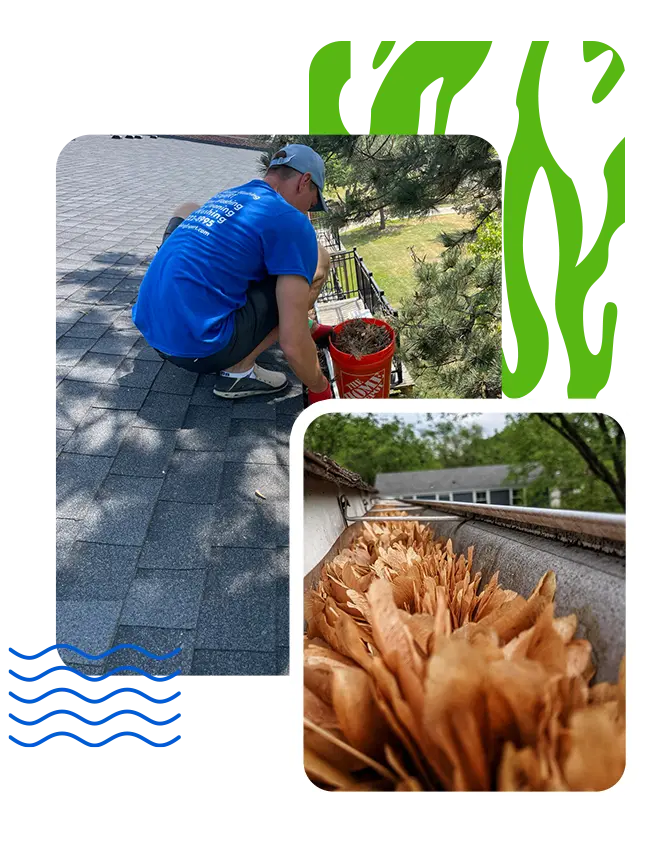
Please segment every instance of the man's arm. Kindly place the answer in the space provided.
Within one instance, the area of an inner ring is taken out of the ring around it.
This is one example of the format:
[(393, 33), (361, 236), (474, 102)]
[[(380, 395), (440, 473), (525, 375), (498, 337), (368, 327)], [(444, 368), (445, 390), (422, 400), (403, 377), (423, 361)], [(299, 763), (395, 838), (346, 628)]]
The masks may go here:
[(321, 291), (324, 284), (328, 278), (331, 262), (329, 253), (322, 245), (318, 243), (318, 259), (316, 271), (309, 289), (309, 309), (312, 309)]
[(285, 355), (290, 366), (299, 379), (305, 384), (310, 391), (318, 393), (324, 391), (328, 385), (328, 381), (321, 371), (317, 356), (317, 350), (310, 334), (307, 317), (308, 313), (310, 289), (303, 277), (292, 275), (280, 275), (277, 280), (276, 293), (279, 312), (279, 344)]

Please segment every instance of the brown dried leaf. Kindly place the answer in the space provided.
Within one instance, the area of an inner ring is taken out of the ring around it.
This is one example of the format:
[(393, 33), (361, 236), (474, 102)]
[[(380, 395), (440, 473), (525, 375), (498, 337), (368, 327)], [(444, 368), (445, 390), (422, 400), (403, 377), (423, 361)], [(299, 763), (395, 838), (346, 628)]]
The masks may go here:
[(501, 791), (541, 791), (551, 789), (568, 789), (562, 786), (553, 787), (552, 782), (547, 774), (544, 762), (534, 749), (530, 747), (518, 750), (509, 740), (505, 746), (502, 759), (499, 767), (497, 789)]
[(333, 670), (332, 685), (332, 702), (334, 711), (344, 736), (355, 748), (372, 757), (381, 756), (388, 733), (387, 726), (376, 704), (373, 694), (371, 680), (366, 672), (361, 668), (343, 667)]
[(533, 591), (530, 597), (531, 598), (538, 595), (549, 601), (553, 601), (556, 590), (556, 576), (553, 571), (549, 570), (542, 577)]
[(370, 607), (370, 619), (374, 640), (389, 668), (396, 673), (403, 667), (415, 670), (420, 670), (422, 663), (415, 649), (413, 640), (409, 630), (404, 623), (395, 604), (391, 585), (388, 581), (378, 580), (371, 585), (367, 594)]
[(578, 622), (576, 614), (570, 614), (571, 615), (553, 619), (553, 626), (566, 645), (573, 637), (577, 629)]
[[(485, 724), (485, 664), (481, 652), (461, 641), (449, 641), (428, 663), (422, 724), (427, 745), (426, 751), (430, 761), (444, 783), (451, 789), (490, 790), (490, 777), (482, 731)], [(448, 768), (442, 764), (442, 752), (448, 762)]]
[(401, 791), (421, 791), (424, 789), (415, 777), (408, 777), (403, 780), (397, 783), (395, 790), (400, 792)]
[(595, 705), (575, 713), (571, 718), (568, 751), (563, 763), (564, 776), (571, 790), (605, 790), (616, 784), (622, 775), (625, 767), (625, 733), (617, 725), (607, 705)]
[(336, 714), (331, 706), (306, 686), (304, 686), (304, 716), (318, 726), (329, 729), (338, 729), (339, 725)]
[(343, 790), (352, 790), (355, 786), (355, 781), (349, 773), (339, 769), (307, 747), (304, 751), (304, 767), (308, 777), (312, 780), (331, 787)]
[(592, 686), (589, 690), (589, 704), (603, 704), (609, 702), (618, 702), (620, 698), (620, 690), (617, 684), (613, 684), (605, 682)]
[(569, 677), (584, 675), (587, 670), (591, 669), (591, 663), (592, 645), (586, 640), (575, 640), (568, 644), (566, 651), (567, 657), (566, 669), (565, 674)]
[(332, 673), (334, 668), (351, 667), (351, 661), (342, 655), (327, 649), (317, 646), (306, 646), (304, 650), (304, 685), (328, 705), (332, 705)]
[(549, 603), (546, 598), (537, 595), (532, 597), (526, 602), (519, 597), (500, 608), (495, 621), (490, 621), (493, 616), (487, 616), (483, 621), (483, 626), (491, 625), (498, 635), (501, 642), (507, 643), (522, 631), (532, 627)]

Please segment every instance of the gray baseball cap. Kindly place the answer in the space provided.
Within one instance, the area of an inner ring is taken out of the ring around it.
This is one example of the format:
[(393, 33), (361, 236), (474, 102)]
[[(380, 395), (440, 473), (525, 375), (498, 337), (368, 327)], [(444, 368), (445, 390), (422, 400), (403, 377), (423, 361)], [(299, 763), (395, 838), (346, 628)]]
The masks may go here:
[(328, 210), (322, 194), (325, 180), (325, 165), (322, 157), (307, 145), (297, 144), (288, 144), (277, 153), (285, 152), (285, 156), (272, 159), (269, 167), (285, 165), (301, 173), (310, 173), (312, 181), (318, 188), (319, 201), (309, 210), (312, 212)]

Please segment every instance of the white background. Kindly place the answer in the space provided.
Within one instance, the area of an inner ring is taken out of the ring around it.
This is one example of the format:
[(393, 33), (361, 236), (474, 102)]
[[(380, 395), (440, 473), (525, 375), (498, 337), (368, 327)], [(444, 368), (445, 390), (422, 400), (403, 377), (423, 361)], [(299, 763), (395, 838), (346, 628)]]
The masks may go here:
[[(3, 307), (2, 333), (3, 459), (3, 650), (11, 646), (30, 653), (54, 642), (54, 406), (52, 304), (55, 234), (55, 164), (59, 150), (75, 135), (118, 132), (195, 133), (302, 132), (308, 131), (308, 67), (318, 49), (333, 40), (352, 39), (355, 62), (365, 49), (369, 58), (382, 38), (496, 39), (481, 73), (453, 101), (447, 131), (478, 134), (490, 140), (505, 159), (516, 129), (515, 95), (530, 39), (552, 38), (541, 85), (543, 128), (554, 155), (575, 181), (580, 194), (588, 244), (592, 244), (604, 211), (602, 171), (606, 157), (624, 133), (628, 140), (628, 223), (613, 239), (609, 269), (586, 301), (590, 346), (598, 344), (597, 318), (607, 296), (619, 307), (612, 377), (597, 401), (568, 403), (563, 392), (569, 369), (553, 317), (554, 229), (549, 192), (540, 178), (527, 220), (525, 261), (548, 321), (552, 347), (548, 370), (536, 393), (520, 401), (401, 404), (401, 411), (601, 410), (617, 417), (627, 432), (629, 457), (628, 696), (628, 768), (616, 788), (603, 794), (520, 795), (326, 794), (313, 787), (303, 774), (301, 746), (301, 562), (291, 565), (292, 675), (288, 678), (181, 678), (181, 742), (159, 751), (127, 737), (95, 751), (61, 737), (30, 751), (7, 741), (17, 727), (6, 718), (2, 743), (3, 811), (0, 822), (8, 846), (259, 846), (273, 844), (308, 847), (437, 845), (528, 846), (570, 845), (619, 846), (648, 819), (644, 792), (649, 785), (649, 653), (647, 635), (649, 584), (649, 299), (648, 138), (641, 131), (649, 111), (649, 48), (642, 4), (558, 3), (532, 4), (484, 3), (380, 5), (330, 2), (320, 5), (131, 2), (30, 4), (4, 15), (3, 64)], [(602, 105), (589, 104), (607, 55), (586, 66), (581, 57), (581, 38), (604, 40), (621, 52), (627, 74)], [(350, 132), (365, 132), (376, 78), (348, 83), (341, 112)], [(306, 412), (293, 432), (292, 547), (300, 553), (301, 430), (315, 410)], [(505, 349), (514, 366), (513, 336), (505, 319)], [(24, 350), (24, 323), (32, 329), (33, 346)], [(18, 688), (5, 673), (6, 690)]]

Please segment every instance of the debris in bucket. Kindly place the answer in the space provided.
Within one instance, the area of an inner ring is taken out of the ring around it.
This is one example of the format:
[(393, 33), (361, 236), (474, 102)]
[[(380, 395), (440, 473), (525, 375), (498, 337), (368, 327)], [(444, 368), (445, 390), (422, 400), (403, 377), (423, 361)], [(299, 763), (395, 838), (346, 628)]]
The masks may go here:
[(555, 573), (547, 571), (527, 599), (499, 585), (497, 572), (480, 588), (481, 572), (472, 573), (473, 553), (455, 554), (451, 540), (433, 537), (431, 529), (415, 522), (377, 523), (370, 517), (356, 538), (322, 568), (318, 584), (306, 598), (307, 635), (304, 644), (304, 723), (306, 772), (320, 788), (340, 790), (533, 790), (603, 790), (616, 784), (625, 766), (625, 663), (623, 657), (618, 682), (588, 686), (594, 672), (591, 643), (576, 637), (577, 616), (554, 617)]
[(332, 337), (333, 345), (341, 352), (351, 355), (360, 360), (363, 356), (378, 353), (389, 345), (391, 341), (391, 336), (387, 327), (366, 322), (361, 319), (352, 319), (344, 323), (339, 331)]

